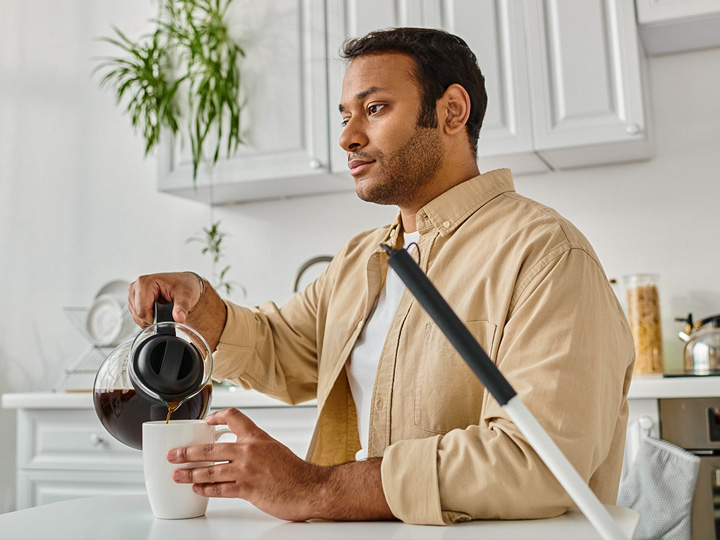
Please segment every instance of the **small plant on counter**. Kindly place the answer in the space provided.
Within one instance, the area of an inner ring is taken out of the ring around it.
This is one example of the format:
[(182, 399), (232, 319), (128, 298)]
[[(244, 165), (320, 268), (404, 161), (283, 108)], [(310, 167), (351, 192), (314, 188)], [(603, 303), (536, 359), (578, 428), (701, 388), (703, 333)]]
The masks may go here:
[(229, 295), (235, 286), (239, 287), (246, 297), (246, 292), (242, 284), (227, 281), (226, 275), (231, 266), (227, 265), (215, 275), (220, 259), (223, 258), (221, 245), (223, 240), (227, 235), (219, 230), (219, 221), (203, 229), (204, 236), (188, 238), (187, 243), (196, 241), (203, 243), (202, 254), (207, 254), (212, 258), (213, 266), (213, 277), (216, 283), (215, 288), (219, 291), (223, 291)]
[[(158, 17), (151, 20), (155, 27), (154, 31), (134, 41), (114, 27), (116, 37), (101, 39), (123, 50), (123, 56), (104, 58), (94, 70), (103, 74), (99, 86), (111, 88), (115, 93), (117, 105), (123, 105), (133, 127), (144, 139), (146, 156), (158, 146), (162, 137), (188, 137), (192, 155), (193, 179), (196, 184), (200, 163), (206, 164), (212, 192), (213, 171), (224, 144), (228, 155), (234, 154), (242, 142), (240, 127), (241, 108), (239, 60), (245, 52), (230, 36), (226, 22), (227, 10), (233, 0), (162, 0)], [(202, 253), (212, 258), (214, 287), (230, 294), (234, 285), (227, 280), (228, 265), (217, 274), (216, 267), (222, 255), (220, 247), (225, 234), (219, 231), (219, 222), (214, 220), (211, 201), (211, 226), (204, 229)], [(183, 107), (183, 98), (186, 98), (187, 107)], [(184, 119), (187, 127), (181, 128)]]

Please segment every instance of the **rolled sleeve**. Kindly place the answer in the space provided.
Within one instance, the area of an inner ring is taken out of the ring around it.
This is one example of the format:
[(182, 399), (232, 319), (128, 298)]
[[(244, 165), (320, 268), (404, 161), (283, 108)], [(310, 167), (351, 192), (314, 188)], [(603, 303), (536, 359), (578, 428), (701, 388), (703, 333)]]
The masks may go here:
[(388, 504), (394, 516), (406, 523), (429, 525), (444, 525), (459, 521), (466, 521), (472, 519), (464, 513), (442, 511), (437, 468), (438, 449), (442, 436), (438, 435), (431, 438), (400, 441), (388, 447), (384, 453), (381, 470), (383, 490)]

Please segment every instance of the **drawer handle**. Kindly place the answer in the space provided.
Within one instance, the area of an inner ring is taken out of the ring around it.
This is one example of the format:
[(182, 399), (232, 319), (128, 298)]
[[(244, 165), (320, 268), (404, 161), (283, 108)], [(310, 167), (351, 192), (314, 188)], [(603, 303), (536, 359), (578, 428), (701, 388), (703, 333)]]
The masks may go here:
[(92, 441), (93, 446), (99, 446), (105, 443), (103, 436), (100, 435), (96, 433), (93, 433), (90, 437), (91, 443)]

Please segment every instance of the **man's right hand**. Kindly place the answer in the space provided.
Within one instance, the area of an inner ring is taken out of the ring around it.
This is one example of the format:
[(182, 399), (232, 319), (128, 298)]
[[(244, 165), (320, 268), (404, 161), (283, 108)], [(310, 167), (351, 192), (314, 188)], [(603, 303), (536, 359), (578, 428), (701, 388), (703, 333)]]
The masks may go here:
[(215, 349), (224, 328), (227, 314), (225, 304), (208, 282), (204, 280), (204, 286), (195, 274), (187, 272), (153, 274), (141, 276), (130, 285), (128, 295), (128, 308), (134, 320), (142, 329), (154, 323), (154, 305), (156, 301), (173, 302), (173, 318), (176, 322), (188, 325), (200, 333), (206, 339), (211, 351)]

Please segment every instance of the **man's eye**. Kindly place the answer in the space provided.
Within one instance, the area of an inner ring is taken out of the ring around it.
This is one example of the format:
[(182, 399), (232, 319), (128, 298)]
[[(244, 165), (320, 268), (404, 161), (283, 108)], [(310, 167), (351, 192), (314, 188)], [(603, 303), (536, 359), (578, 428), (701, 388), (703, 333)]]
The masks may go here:
[(341, 122), (341, 127), (346, 127), (346, 126), (348, 123), (348, 119), (342, 119)]
[(368, 111), (371, 115), (376, 113), (385, 105), (381, 104), (374, 104), (369, 106), (368, 107)]

